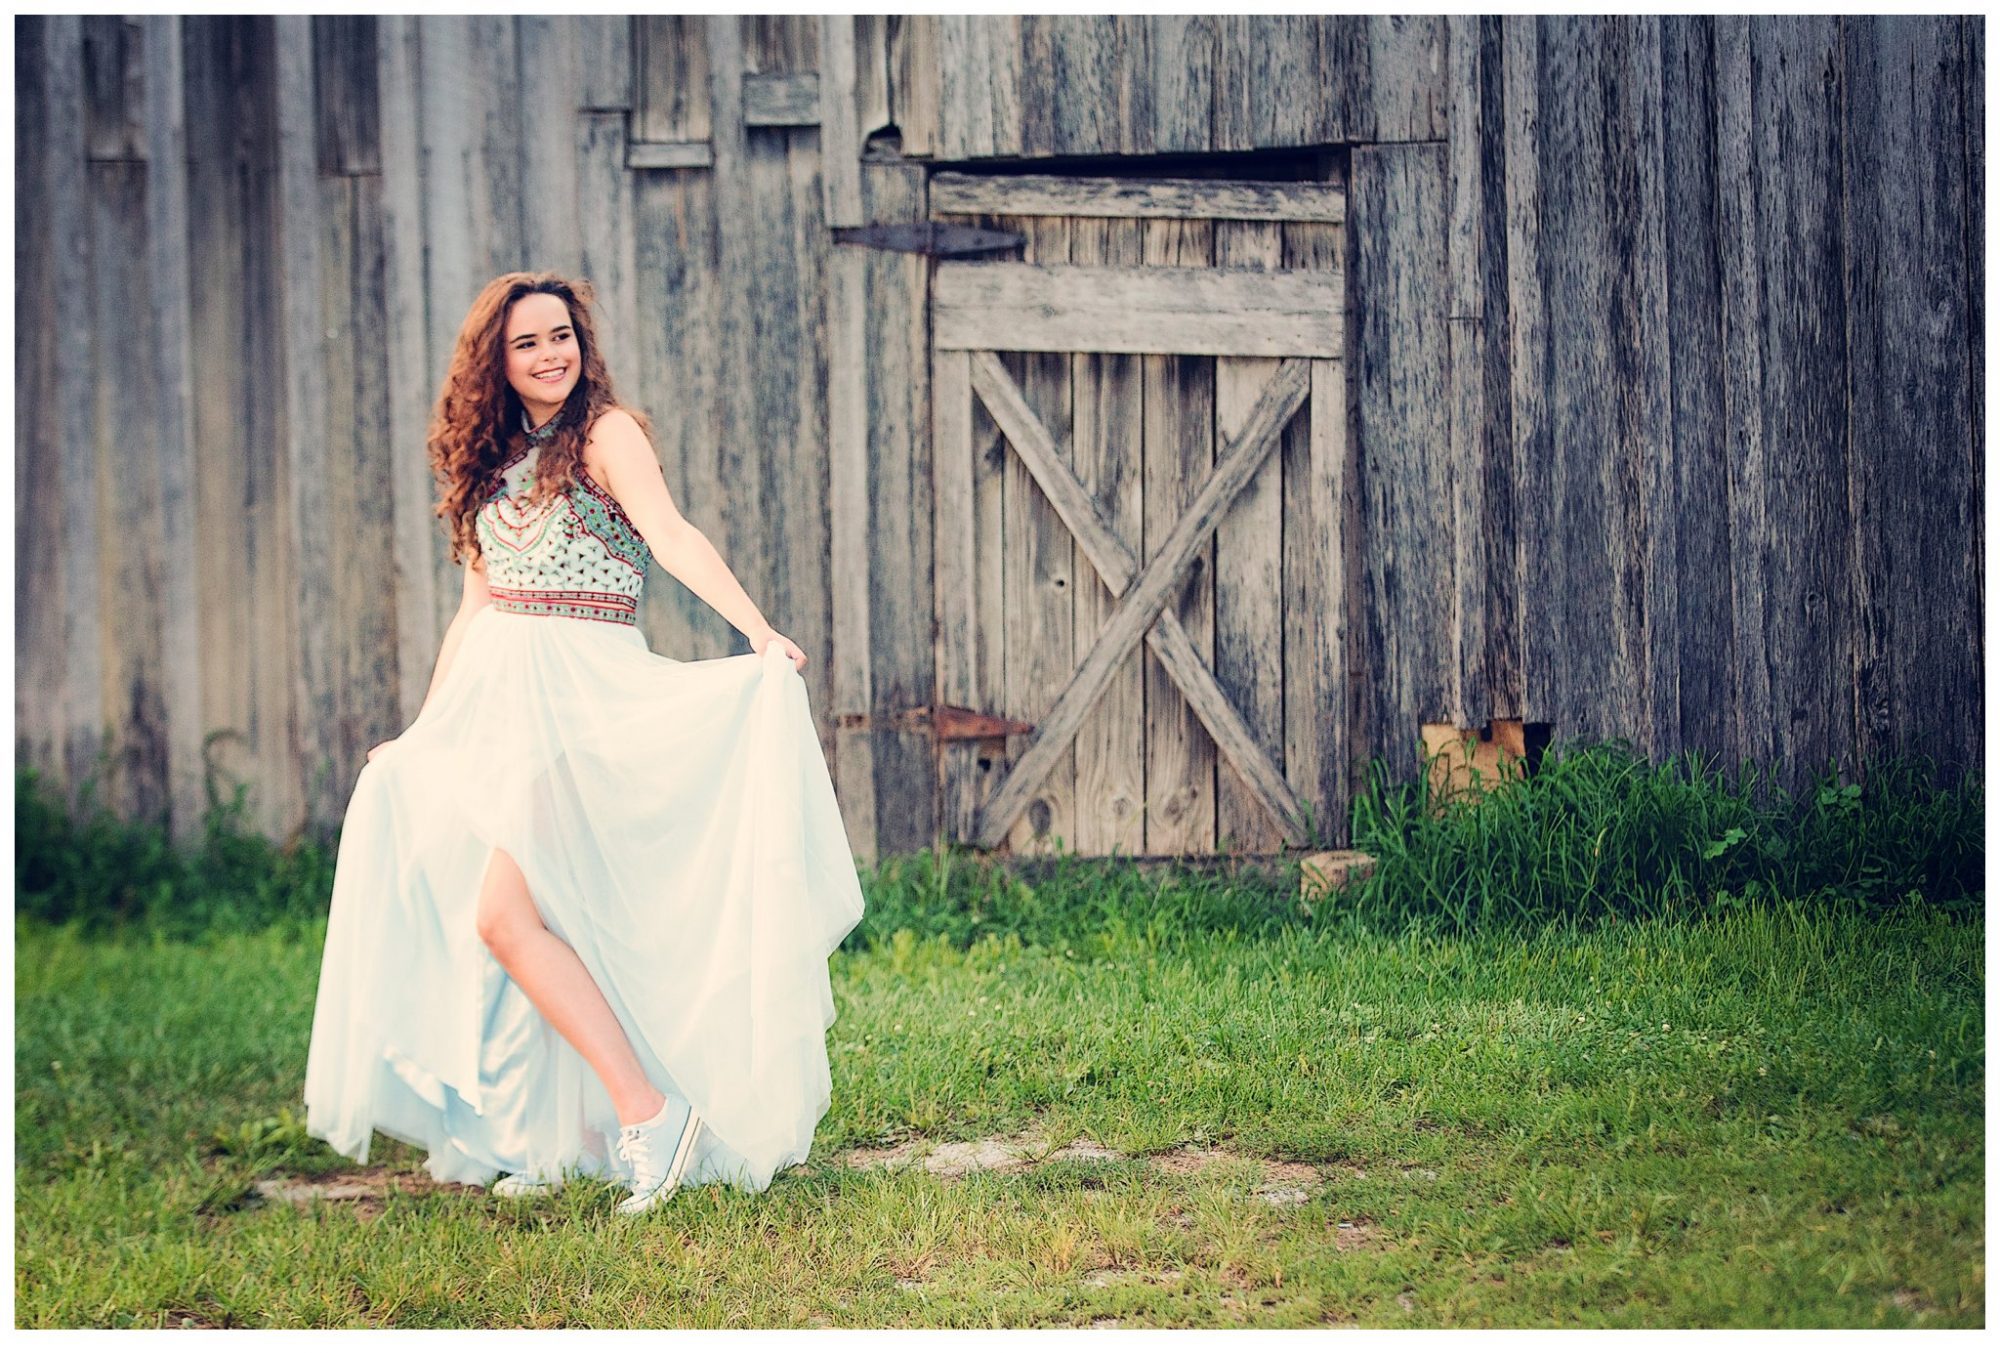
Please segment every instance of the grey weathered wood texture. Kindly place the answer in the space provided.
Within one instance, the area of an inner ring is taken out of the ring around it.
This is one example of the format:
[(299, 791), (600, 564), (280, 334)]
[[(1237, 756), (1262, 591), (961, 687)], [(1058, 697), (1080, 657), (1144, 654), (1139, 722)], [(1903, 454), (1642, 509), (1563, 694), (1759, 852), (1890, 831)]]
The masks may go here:
[[(16, 760), (184, 835), (238, 781), (267, 832), (330, 831), (368, 748), (415, 715), (458, 593), (423, 456), (424, 428), (468, 301), (499, 270), (555, 266), (593, 280), (620, 394), (649, 415), (670, 488), (775, 622), (808, 650), (807, 687), (858, 854), (972, 839), (999, 817), (1014, 848), (1179, 853), (1278, 843), (1275, 802), (1292, 796), (1338, 845), (1371, 756), (1413, 775), (1420, 724), (1527, 718), (1559, 737), (1623, 736), (1655, 759), (1686, 750), (1774, 765), (1794, 786), (1829, 761), (1910, 751), (1962, 770), (1983, 757), (1983, 22), (1966, 16), (787, 16), (87, 17), (17, 20), (16, 413)], [(1150, 571), (1281, 366), (1299, 401), (1171, 578)], [(1021, 231), (1026, 248), (968, 261), (834, 243), (832, 227), (932, 222)], [(656, 574), (640, 619), (657, 650), (688, 659), (740, 651), (742, 639), (682, 587)], [(940, 737), (958, 710), (1025, 720), (1038, 731)], [(1283, 295), (1314, 297), (1265, 347)]]

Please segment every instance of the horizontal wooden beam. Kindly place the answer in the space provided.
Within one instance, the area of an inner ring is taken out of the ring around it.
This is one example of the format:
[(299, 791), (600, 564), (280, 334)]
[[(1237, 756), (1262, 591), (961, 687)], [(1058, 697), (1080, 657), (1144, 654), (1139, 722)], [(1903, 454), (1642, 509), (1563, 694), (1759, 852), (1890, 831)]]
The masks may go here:
[(931, 176), (931, 209), (936, 213), (1058, 216), (1344, 222), (1346, 195), (1342, 185), (1319, 182), (1254, 182), (1190, 179), (1142, 179), (1045, 175), (1002, 175), (941, 172)]
[(814, 72), (791, 74), (745, 74), (742, 85), (743, 121), (747, 126), (788, 126), (817, 125), (821, 120), (819, 75)]
[(707, 168), (713, 166), (714, 160), (712, 143), (706, 140), (682, 142), (651, 142), (627, 141), (624, 165), (629, 169)]
[(1263, 271), (1188, 267), (1047, 265), (1012, 262), (940, 262), (934, 280), (934, 344), (941, 349), (1142, 353), (1271, 357), (1340, 357), (1343, 275), (1336, 271)]

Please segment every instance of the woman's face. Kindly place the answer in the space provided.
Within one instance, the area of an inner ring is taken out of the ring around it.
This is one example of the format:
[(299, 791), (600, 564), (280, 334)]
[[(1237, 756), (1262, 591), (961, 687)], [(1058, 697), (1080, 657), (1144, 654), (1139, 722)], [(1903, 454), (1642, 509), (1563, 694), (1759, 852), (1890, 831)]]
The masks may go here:
[(580, 346), (567, 305), (561, 298), (545, 293), (531, 293), (516, 300), (509, 308), (503, 331), (507, 379), (537, 425), (562, 407), (581, 376)]

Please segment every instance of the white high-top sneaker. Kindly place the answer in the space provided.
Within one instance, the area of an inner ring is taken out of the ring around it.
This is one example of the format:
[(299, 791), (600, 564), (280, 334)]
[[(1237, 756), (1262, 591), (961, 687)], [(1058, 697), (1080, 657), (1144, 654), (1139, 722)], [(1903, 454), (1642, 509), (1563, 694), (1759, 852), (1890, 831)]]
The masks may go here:
[(633, 1194), (616, 1206), (619, 1213), (629, 1215), (641, 1213), (666, 1200), (676, 1191), (689, 1163), (702, 1121), (689, 1104), (678, 1107), (670, 1096), (659, 1112), (650, 1120), (622, 1127), (616, 1150), (634, 1171)]

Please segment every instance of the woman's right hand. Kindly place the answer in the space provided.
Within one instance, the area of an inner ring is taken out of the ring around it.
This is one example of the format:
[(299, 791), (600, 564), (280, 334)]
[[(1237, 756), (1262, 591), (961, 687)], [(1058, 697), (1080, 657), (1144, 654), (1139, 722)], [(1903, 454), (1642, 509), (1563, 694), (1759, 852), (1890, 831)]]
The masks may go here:
[(367, 753), (367, 760), (372, 762), (380, 751), (393, 743), (397, 739), (391, 738), (375, 745)]

